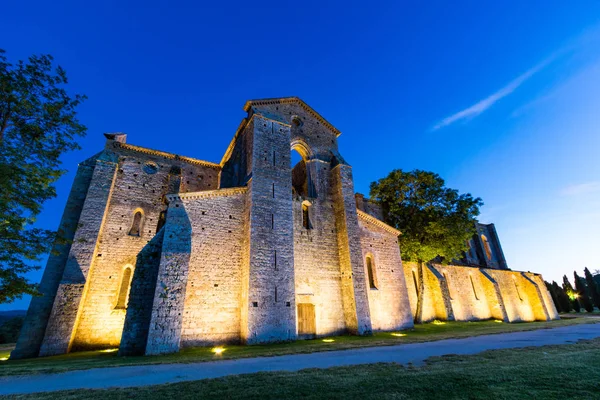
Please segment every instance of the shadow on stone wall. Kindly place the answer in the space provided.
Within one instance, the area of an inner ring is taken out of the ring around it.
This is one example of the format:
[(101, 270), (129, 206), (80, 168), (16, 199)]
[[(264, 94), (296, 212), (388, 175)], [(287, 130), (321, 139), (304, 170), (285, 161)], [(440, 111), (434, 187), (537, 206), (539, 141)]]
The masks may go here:
[(165, 229), (163, 227), (145, 247), (141, 251), (137, 256), (136, 263), (132, 280), (128, 304), (119, 351), (119, 355), (144, 355), (150, 323), (152, 308), (161, 256), (161, 252)]

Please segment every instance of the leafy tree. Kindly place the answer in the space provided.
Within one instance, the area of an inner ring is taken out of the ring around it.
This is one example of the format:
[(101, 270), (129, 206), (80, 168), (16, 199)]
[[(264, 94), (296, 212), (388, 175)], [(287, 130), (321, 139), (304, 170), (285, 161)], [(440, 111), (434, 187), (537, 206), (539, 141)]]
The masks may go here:
[(67, 84), (66, 72), (59, 66), (54, 68), (52, 55), (31, 56), (27, 61), (19, 61), (14, 65), (8, 62), (4, 50), (0, 49), (0, 303), (9, 302), (26, 294), (37, 294), (35, 287), (23, 274), (40, 267), (34, 263), (51, 248), (56, 233), (32, 226), (45, 201), (56, 196), (54, 183), (65, 171), (60, 169), (60, 157), (64, 152), (80, 148), (74, 139), (85, 134), (86, 128), (77, 120), (76, 109), (86, 97), (81, 95), (70, 96), (63, 87)]
[(599, 289), (600, 287), (600, 269), (597, 269), (592, 272), (592, 274), (593, 278), (596, 283)]
[(569, 298), (563, 289), (554, 281), (552, 283), (552, 287), (557, 296), (559, 304), (560, 304), (560, 312), (569, 313), (572, 309), (571, 303), (569, 299)]
[(559, 301), (558, 296), (555, 290), (550, 282), (544, 281), (546, 287), (548, 291), (549, 292), (557, 310), (558, 313), (563, 312), (561, 308), (561, 305)]
[(583, 278), (579, 277), (576, 271), (574, 271), (575, 287), (578, 297), (580, 303), (587, 312), (593, 312), (593, 305), (587, 293), (587, 289), (585, 285), (585, 281)]
[[(475, 225), (479, 210), (483, 203), (480, 198), (475, 198), (468, 194), (459, 194), (457, 190), (446, 187), (443, 179), (435, 173), (419, 170), (406, 172), (397, 168), (386, 177), (370, 184), (370, 196), (382, 205), (386, 222), (401, 231), (399, 242), (404, 260), (418, 262), (419, 282), (423, 283), (423, 263), (428, 262), (438, 257), (445, 263), (454, 259), (459, 259), (467, 249), (467, 242), (476, 231)], [(417, 306), (417, 321), (421, 304), (420, 295)], [(423, 292), (422, 287), (419, 293)]]
[(594, 278), (588, 268), (586, 267), (584, 270), (585, 277), (589, 293), (592, 301), (595, 306), (600, 309), (600, 290)]
[(576, 312), (580, 312), (581, 307), (579, 302), (577, 292), (574, 290), (565, 274), (563, 277), (563, 289), (565, 293), (568, 297), (571, 303), (572, 307)]
[(0, 321), (0, 344), (11, 343), (15, 343), (18, 337), (24, 321), (24, 317), (16, 317), (9, 319), (6, 321)]

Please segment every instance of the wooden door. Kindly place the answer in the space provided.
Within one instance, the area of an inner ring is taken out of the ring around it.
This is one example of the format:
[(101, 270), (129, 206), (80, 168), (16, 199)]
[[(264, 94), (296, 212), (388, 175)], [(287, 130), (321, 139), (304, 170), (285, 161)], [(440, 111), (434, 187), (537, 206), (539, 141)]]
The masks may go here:
[(311, 337), (316, 335), (316, 326), (315, 307), (313, 304), (305, 303), (300, 303), (297, 305), (298, 325), (298, 335), (306, 337), (311, 335)]

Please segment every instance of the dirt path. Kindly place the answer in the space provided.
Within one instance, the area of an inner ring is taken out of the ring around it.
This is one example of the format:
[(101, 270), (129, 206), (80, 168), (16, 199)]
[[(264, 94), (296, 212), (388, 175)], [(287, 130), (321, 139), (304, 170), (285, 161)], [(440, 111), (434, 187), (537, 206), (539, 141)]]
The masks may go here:
[(600, 338), (600, 324), (585, 324), (551, 329), (480, 336), (462, 339), (452, 339), (421, 343), (356, 349), (270, 357), (264, 357), (185, 364), (170, 364), (101, 368), (66, 372), (55, 374), (8, 377), (0, 378), (0, 395), (43, 392), (72, 389), (99, 389), (113, 387), (129, 387), (162, 384), (268, 371), (295, 371), (308, 368), (321, 368), (387, 362), (420, 364), (429, 357), (450, 354), (473, 354), (488, 350), (571, 343), (584, 339)]

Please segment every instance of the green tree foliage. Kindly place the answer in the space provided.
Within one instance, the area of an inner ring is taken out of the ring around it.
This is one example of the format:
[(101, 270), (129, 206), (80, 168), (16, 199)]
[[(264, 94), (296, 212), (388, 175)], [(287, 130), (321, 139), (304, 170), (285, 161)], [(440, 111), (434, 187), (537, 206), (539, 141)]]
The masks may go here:
[(600, 290), (592, 274), (587, 267), (584, 270), (585, 278), (589, 293), (592, 301), (595, 306), (600, 309)]
[(557, 297), (558, 301), (560, 305), (560, 310), (559, 312), (567, 313), (571, 311), (572, 310), (572, 306), (570, 301), (569, 298), (565, 292), (563, 288), (561, 288), (554, 280), (552, 283), (552, 287)]
[(15, 343), (18, 337), (24, 321), (24, 317), (15, 317), (4, 321), (0, 321), (0, 344), (11, 343)]
[(577, 312), (580, 312), (581, 307), (579, 302), (577, 292), (574, 290), (565, 274), (563, 277), (563, 289), (565, 293), (568, 297), (571, 303), (572, 308)]
[(438, 258), (444, 263), (461, 258), (468, 248), (466, 244), (476, 231), (475, 225), (479, 210), (483, 203), (480, 198), (474, 198), (469, 194), (459, 194), (457, 190), (447, 188), (443, 179), (435, 173), (418, 170), (406, 172), (399, 169), (392, 171), (388, 176), (370, 184), (370, 196), (382, 205), (385, 221), (402, 232), (398, 240), (404, 260), (418, 262), (419, 286), (415, 321), (421, 322), (423, 283), (423, 263)]
[(596, 284), (600, 291), (600, 269), (597, 269), (592, 272), (592, 274), (593, 278), (596, 283)]
[(42, 255), (48, 252), (55, 236), (54, 232), (33, 227), (36, 216), (41, 212), (43, 202), (56, 196), (54, 183), (65, 171), (60, 169), (60, 157), (64, 152), (79, 148), (75, 138), (85, 134), (86, 128), (77, 120), (76, 109), (86, 97), (81, 95), (69, 96), (64, 87), (67, 83), (66, 73), (60, 66), (54, 67), (52, 57), (48, 55), (32, 56), (26, 61), (20, 61), (15, 64), (8, 63), (4, 50), (0, 49), (0, 303), (9, 302), (26, 294), (37, 294), (35, 287), (23, 274), (40, 266), (36, 265)]
[(418, 170), (406, 172), (397, 168), (386, 177), (370, 184), (370, 196), (381, 204), (384, 211), (386, 222), (402, 232), (399, 238), (403, 259), (408, 261), (427, 262), (437, 257), (441, 257), (443, 261), (462, 258), (463, 252), (467, 251), (467, 241), (474, 235), (476, 218), (483, 203), (480, 198), (475, 198), (468, 194), (459, 194), (457, 190), (447, 188), (443, 179), (435, 173)]
[(559, 301), (558, 296), (555, 290), (550, 282), (544, 281), (546, 287), (551, 296), (551, 297), (556, 308), (558, 313), (562, 312), (561, 305)]
[(588, 312), (593, 312), (593, 305), (588, 295), (587, 290), (585, 283), (585, 279), (579, 277), (576, 271), (574, 271), (574, 275), (575, 289), (577, 293), (578, 299), (582, 307)]

